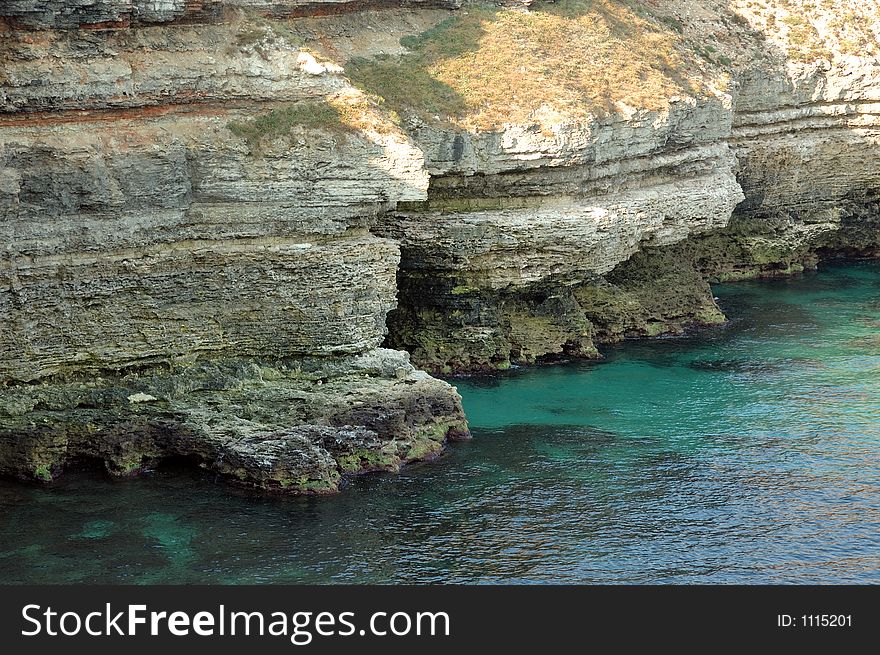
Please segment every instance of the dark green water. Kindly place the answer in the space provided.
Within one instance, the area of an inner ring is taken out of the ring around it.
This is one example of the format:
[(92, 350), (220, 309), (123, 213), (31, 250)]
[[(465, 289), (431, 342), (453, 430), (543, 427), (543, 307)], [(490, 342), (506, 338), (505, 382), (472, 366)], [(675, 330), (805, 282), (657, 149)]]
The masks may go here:
[(732, 323), (683, 338), (632, 343), (609, 351), (606, 362), (519, 370), (498, 377), (458, 381), (476, 438), (454, 447), (439, 461), (412, 466), (399, 475), (372, 475), (356, 479), (340, 496), (320, 498), (262, 498), (218, 484), (195, 472), (165, 471), (138, 480), (112, 481), (78, 473), (47, 488), (0, 482), (0, 582), (224, 582), (628, 582), (847, 582), (880, 583), (880, 264), (855, 263), (787, 280), (748, 283), (716, 289)]

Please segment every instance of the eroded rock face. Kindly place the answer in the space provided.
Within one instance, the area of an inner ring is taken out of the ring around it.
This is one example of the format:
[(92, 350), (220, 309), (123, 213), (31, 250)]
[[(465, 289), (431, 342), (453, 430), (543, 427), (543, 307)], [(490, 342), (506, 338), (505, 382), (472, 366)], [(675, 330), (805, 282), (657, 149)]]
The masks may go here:
[(21, 27), (36, 28), (112, 27), (166, 23), (175, 21), (200, 22), (215, 21), (222, 18), (224, 10), (244, 9), (275, 17), (325, 15), (366, 8), (399, 7), (439, 7), (454, 9), (461, 6), (463, 0), (355, 0), (6, 0), (0, 11), (0, 16), (15, 20)]
[[(588, 122), (545, 124), (536, 113), (535, 125), (507, 125), (494, 133), (464, 133), (428, 124), (413, 130), (432, 175), (428, 203), (397, 211), (380, 222), (380, 232), (402, 243), (399, 306), (389, 317), (389, 345), (411, 351), (415, 361), (432, 371), (481, 370), (532, 362), (543, 356), (597, 356), (597, 344), (623, 338), (681, 332), (687, 325), (723, 322), (705, 279), (722, 280), (797, 272), (837, 253), (874, 255), (880, 237), (876, 202), (880, 162), (877, 95), (880, 91), (877, 55), (842, 53), (845, 31), (833, 32), (830, 9), (817, 18), (828, 56), (799, 59), (783, 50), (795, 29), (773, 29), (768, 17), (732, 13), (733, 4), (706, 2), (670, 5), (657, 22), (674, 24), (686, 44), (712, 33), (732, 76), (726, 91), (670, 100), (667, 110), (652, 112), (626, 110)], [(719, 89), (706, 70), (703, 90)]]
[(402, 463), (438, 455), (446, 439), (467, 438), (467, 425), (461, 414), (460, 399), (448, 385), (413, 368), (404, 352), (378, 349), (354, 356), (332, 358), (290, 358), (269, 362), (245, 358), (203, 362), (184, 367), (153, 368), (124, 374), (62, 381), (51, 378), (39, 383), (7, 387), (0, 396), (0, 471), (20, 478), (49, 480), (82, 459), (102, 461), (111, 475), (133, 474), (168, 457), (185, 457), (205, 468), (241, 482), (264, 489), (325, 492), (337, 490), (342, 474), (374, 470), (396, 470)]
[[(400, 197), (418, 197), (425, 178), (405, 157), (418, 161), (418, 152), (403, 141), (385, 146), (351, 136), (339, 144), (333, 134), (306, 132), (296, 160), (271, 152), (255, 159), (226, 128), (238, 113), (213, 110), (203, 115), (165, 114), (155, 119), (8, 125), (0, 138), (0, 156), (9, 184), (0, 232), (6, 245), (0, 270), (0, 303), (7, 321), (0, 336), (0, 375), (7, 380), (28, 381), (74, 369), (115, 369), (148, 363), (186, 361), (202, 354), (260, 356), (353, 353), (377, 347), (385, 336), (384, 315), (395, 303), (395, 273), (399, 257), (397, 245), (367, 232), (379, 207)], [(338, 175), (334, 184), (314, 172), (319, 165), (326, 176)]]
[[(0, 421), (0, 474), (48, 480), (83, 458), (100, 460), (113, 475), (136, 472), (166, 457), (185, 457), (230, 479), (268, 489), (331, 492), (349, 472), (385, 469), (438, 453), (445, 439), (467, 435), (458, 393), (409, 364), (440, 372), (493, 369), (550, 356), (596, 357), (601, 343), (686, 330), (689, 325), (724, 321), (706, 282), (797, 271), (833, 254), (876, 255), (880, 249), (880, 95), (876, 23), (855, 0), (842, 0), (854, 18), (841, 24), (829, 2), (808, 3), (817, 43), (790, 13), (804, 2), (672, 1), (641, 6), (609, 0), (560, 6), (525, 1), (459, 8), (461, 2), (83, 0), (38, 2), (11, 0), (0, 5)], [(489, 106), (499, 94), (469, 94), (475, 86), (521, 76), (549, 79), (568, 95), (559, 107), (509, 92), (515, 111)], [(597, 88), (546, 39), (545, 28), (565, 32), (566, 20), (591, 56), (583, 65), (604, 61), (625, 89)], [(493, 79), (491, 65), (514, 67)], [(497, 25), (517, 30), (514, 45)], [(852, 50), (859, 33), (868, 43)], [(623, 40), (605, 49), (602, 39)]]
[[(556, 354), (596, 356), (592, 322), (577, 297), (606, 285), (602, 278), (641, 249), (661, 247), (726, 226), (734, 207), (744, 198), (734, 175), (735, 161), (726, 142), (701, 142), (730, 120), (729, 99), (720, 98), (713, 102), (673, 105), (668, 112), (637, 117), (630, 121), (616, 118), (591, 127), (590, 140), (582, 139), (579, 151), (568, 151), (553, 158), (552, 148), (562, 143), (534, 133), (528, 149), (521, 136), (516, 145), (531, 153), (545, 151), (538, 157), (528, 156), (521, 165), (509, 151), (502, 171), (471, 177), (442, 177), (432, 184), (428, 206), (409, 213), (395, 212), (381, 222), (378, 232), (402, 243), (401, 306), (390, 316), (390, 344), (408, 349), (420, 364), (436, 371), (494, 368)], [(708, 312), (701, 302), (698, 318), (718, 319), (720, 312)], [(712, 306), (707, 284), (699, 287)], [(640, 322), (663, 320), (654, 313)], [(700, 132), (699, 125), (712, 126)]]
[(386, 335), (385, 314), (395, 306), (399, 245), (370, 231), (379, 214), (400, 202), (424, 200), (428, 180), (421, 151), (362, 94), (348, 84), (337, 65), (319, 61), (261, 22), (255, 36), (239, 17), (231, 23), (82, 32), (5, 32), (2, 48), (6, 62), (0, 117), (0, 304), (0, 472), (23, 478), (52, 478), (82, 458), (99, 459), (113, 475), (135, 472), (166, 457), (185, 457), (223, 476), (262, 488), (307, 491), (335, 491), (343, 473), (396, 468), (404, 462), (436, 455), (447, 437), (464, 437), (468, 432), (455, 388), (414, 370), (405, 353), (378, 349)]
[(824, 251), (875, 252), (880, 236), (877, 230), (876, 196), (880, 183), (880, 64), (876, 58), (851, 56), (841, 60), (788, 66), (783, 74), (758, 76), (754, 73), (744, 76), (731, 141), (741, 168), (738, 177), (746, 198), (736, 211), (729, 230), (698, 245), (699, 267), (714, 278), (725, 280), (781, 272), (791, 272), (814, 266)]
[(78, 27), (82, 25), (116, 23), (123, 21), (138, 20), (144, 22), (159, 22), (170, 21), (183, 15), (187, 10), (187, 5), (196, 5), (200, 9), (205, 5), (218, 7), (221, 3), (210, 1), (190, 3), (185, 0), (48, 0), (44, 1), (26, 0), (7, 0), (0, 15), (20, 20), (27, 25), (50, 27)]

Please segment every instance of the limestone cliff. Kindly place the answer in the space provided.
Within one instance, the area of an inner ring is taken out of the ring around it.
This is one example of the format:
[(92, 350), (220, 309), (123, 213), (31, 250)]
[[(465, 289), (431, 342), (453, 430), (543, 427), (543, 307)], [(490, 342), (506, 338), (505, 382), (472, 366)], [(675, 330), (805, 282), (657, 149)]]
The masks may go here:
[[(387, 81), (396, 79), (386, 63), (355, 64), (369, 88), (386, 93), (413, 117), (415, 141), (425, 153), (431, 180), (427, 203), (410, 204), (380, 221), (380, 232), (402, 243), (399, 308), (389, 316), (389, 344), (409, 350), (419, 364), (438, 371), (503, 367), (549, 355), (596, 356), (596, 343), (681, 331), (689, 324), (723, 321), (706, 282), (801, 270), (826, 255), (876, 253), (878, 240), (877, 192), (880, 170), (877, 112), (880, 12), (876, 2), (592, 2), (571, 1), (533, 6), (529, 13), (494, 10), (481, 16), (478, 29), (462, 18), (408, 42), (411, 50), (394, 64), (401, 75), (428, 71), (455, 92), (453, 101), (428, 92), (415, 102), (395, 96)], [(444, 104), (449, 113), (444, 121), (432, 120), (424, 109)]]
[[(319, 491), (336, 489), (340, 473), (387, 468), (437, 453), (446, 437), (467, 435), (455, 389), (412, 368), (405, 353), (382, 350), (386, 313), (394, 306), (398, 245), (369, 231), (379, 214), (403, 200), (423, 200), (428, 181), (421, 152), (401, 130), (376, 116), (375, 104), (341, 77), (339, 66), (321, 64), (258, 16), (235, 16), (219, 24), (60, 31), (7, 30), (2, 36), (3, 90), (0, 99), (0, 231), (5, 246), (0, 263), (0, 444), (0, 472), (49, 479), (80, 457), (100, 458), (112, 473), (136, 471), (168, 456), (186, 456), (209, 468), (259, 486)], [(257, 145), (254, 133), (275, 130), (276, 140)]]
[(556, 355), (595, 357), (600, 343), (723, 321), (707, 281), (802, 270), (833, 254), (876, 254), (880, 248), (880, 176), (878, 4), (853, 0), (733, 2), (565, 0), (555, 3), (382, 2), (225, 0), (10, 0), (0, 3), (0, 229), (5, 245), (0, 261), (0, 473), (49, 479), (79, 458), (98, 458), (115, 474), (137, 471), (169, 456), (185, 456), (221, 474), (269, 489), (334, 490), (342, 474), (396, 466), (437, 453), (446, 438), (467, 435), (459, 399), (453, 388), (411, 366), (442, 372), (494, 368)]

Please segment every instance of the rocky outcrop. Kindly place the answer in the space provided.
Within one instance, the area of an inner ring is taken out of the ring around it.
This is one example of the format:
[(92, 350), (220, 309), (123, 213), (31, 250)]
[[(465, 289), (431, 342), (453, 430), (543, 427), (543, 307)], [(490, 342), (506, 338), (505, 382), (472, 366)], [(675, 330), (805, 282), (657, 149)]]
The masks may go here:
[(880, 185), (880, 61), (874, 58), (852, 56), (834, 63), (822, 62), (786, 67), (785, 75), (744, 74), (730, 141), (740, 165), (739, 181), (747, 198), (737, 209), (729, 230), (694, 247), (706, 251), (698, 256), (699, 268), (715, 279), (729, 280), (761, 274), (796, 271), (815, 266), (822, 253), (851, 250), (869, 253), (880, 243), (880, 217), (876, 212), (876, 195)]
[(368, 8), (397, 7), (437, 7), (455, 9), (461, 6), (463, 0), (6, 0), (0, 11), (0, 17), (13, 21), (15, 27), (34, 28), (112, 28), (178, 22), (209, 22), (222, 20), (230, 10), (248, 10), (269, 17), (289, 17), (334, 14)]
[(256, 28), (240, 19), (222, 25), (161, 27), (90, 32), (6, 32), (3, 44), (5, 81), (0, 118), (0, 233), (5, 246), (0, 259), (0, 406), (0, 472), (21, 477), (52, 477), (82, 457), (101, 459), (113, 474), (134, 472), (168, 456), (185, 456), (214, 471), (256, 486), (302, 491), (336, 489), (341, 473), (395, 468), (403, 462), (435, 455), (447, 436), (463, 437), (467, 430), (455, 389), (414, 370), (403, 353), (378, 349), (385, 337), (385, 314), (395, 306), (399, 246), (369, 230), (379, 214), (399, 202), (423, 200), (428, 180), (421, 151), (330, 63), (322, 63), (261, 21)]
[[(537, 132), (497, 136), (489, 144), (465, 142), (454, 169), (433, 180), (428, 204), (409, 213), (395, 212), (381, 222), (379, 232), (401, 243), (403, 255), (400, 285), (401, 306), (390, 318), (391, 344), (408, 349), (420, 364), (441, 371), (501, 367), (554, 354), (596, 356), (592, 322), (577, 297), (600, 293), (604, 276), (641, 249), (677, 243), (690, 236), (724, 227), (743, 194), (734, 176), (735, 161), (727, 144), (718, 138), (732, 118), (728, 96), (700, 102), (681, 100), (663, 112), (612, 118), (579, 131), (573, 125), (550, 137)], [(720, 313), (701, 306), (699, 317), (718, 321)], [(704, 297), (711, 299), (707, 285), (699, 284)], [(479, 158), (489, 160), (480, 170)], [(437, 147), (426, 152), (449, 152)]]
[(799, 271), (826, 256), (880, 252), (880, 172), (878, 10), (876, 3), (780, 0), (762, 4), (716, 0), (625, 3), (613, 0), (485, 4), (449, 2), (95, 0), (38, 2), (11, 0), (0, 9), (0, 257), (0, 473), (48, 480), (82, 459), (99, 459), (113, 475), (136, 472), (168, 457), (184, 457), (223, 476), (267, 489), (334, 491), (345, 473), (396, 467), (438, 453), (445, 439), (467, 435), (456, 390), (409, 364), (435, 372), (494, 369), (555, 356), (597, 357), (602, 343), (724, 321), (708, 282)]
[(342, 474), (376, 470), (396, 470), (402, 463), (438, 455), (446, 439), (466, 438), (468, 429), (461, 415), (460, 400), (448, 385), (412, 368), (405, 353), (380, 349), (353, 356), (330, 358), (289, 358), (266, 364), (250, 358), (200, 361), (188, 366), (153, 367), (116, 374), (64, 380), (49, 378), (34, 384), (8, 386), (0, 396), (0, 471), (24, 479), (50, 479), (84, 460), (101, 461), (112, 475), (126, 475), (150, 468), (168, 457), (183, 458), (230, 479), (269, 490), (329, 492), (337, 489)]
[[(0, 375), (7, 380), (29, 381), (75, 369), (99, 369), (190, 360), (202, 354), (266, 357), (360, 352), (379, 346), (384, 336), (384, 315), (395, 303), (394, 277), (399, 256), (397, 246), (368, 232), (365, 225), (395, 186), (408, 198), (405, 181), (383, 178), (381, 169), (414, 171), (410, 181), (416, 188), (424, 179), (416, 166), (386, 155), (384, 147), (350, 138), (338, 146), (337, 179), (329, 181), (334, 172), (326, 143), (317, 143), (311, 157), (305, 147), (295, 162), (267, 154), (258, 160), (250, 156), (224, 125), (239, 114), (215, 110), (206, 115), (164, 115), (144, 124), (118, 119), (87, 124), (9, 126), (0, 145), (9, 192), (2, 229), (7, 246), (0, 272), (3, 291), (0, 299), (7, 321), (0, 340)], [(417, 156), (401, 142), (401, 158)], [(294, 200), (300, 194), (309, 198), (309, 205)], [(321, 178), (313, 173), (321, 165)]]
[[(795, 35), (792, 3), (780, 3), (781, 28), (768, 28), (768, 18), (750, 14), (749, 4), (706, 3), (670, 4), (653, 16), (654, 25), (672, 25), (680, 46), (710, 62), (698, 71), (679, 69), (696, 81), (659, 111), (634, 110), (621, 102), (611, 116), (566, 121), (564, 114), (548, 126), (544, 107), (534, 111), (532, 124), (505, 124), (491, 133), (466, 133), (443, 126), (421, 125), (413, 131), (432, 175), (428, 201), (382, 219), (379, 231), (402, 244), (399, 308), (389, 316), (389, 345), (409, 350), (419, 364), (435, 371), (479, 370), (532, 362), (544, 356), (598, 356), (597, 345), (624, 338), (682, 332), (689, 325), (724, 321), (706, 281), (795, 272), (815, 265), (821, 256), (876, 253), (880, 236), (876, 202), (880, 161), (877, 115), (878, 57), (840, 52), (842, 35), (823, 29), (828, 50), (799, 59), (791, 50)], [(820, 4), (819, 27), (834, 9)], [(714, 58), (702, 45), (712, 33)], [(618, 18), (600, 11), (595, 20)], [(847, 29), (862, 17), (854, 12)]]

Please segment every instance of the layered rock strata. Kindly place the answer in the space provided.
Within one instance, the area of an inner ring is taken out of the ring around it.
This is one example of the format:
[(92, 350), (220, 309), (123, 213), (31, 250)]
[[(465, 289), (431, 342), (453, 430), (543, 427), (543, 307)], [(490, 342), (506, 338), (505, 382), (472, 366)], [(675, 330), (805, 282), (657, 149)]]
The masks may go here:
[(396, 7), (439, 7), (454, 9), (461, 6), (463, 0), (5, 0), (0, 17), (11, 21), (16, 27), (35, 28), (107, 28), (179, 22), (213, 22), (225, 18), (224, 12), (232, 10), (249, 10), (260, 15), (278, 18), (343, 13), (365, 8)]
[[(488, 143), (464, 143), (459, 160), (433, 180), (428, 204), (407, 212), (394, 212), (383, 220), (379, 232), (402, 243), (403, 259), (399, 278), (401, 305), (390, 317), (391, 343), (409, 350), (420, 364), (439, 371), (501, 367), (553, 354), (596, 356), (595, 323), (619, 321), (602, 302), (607, 275), (639, 250), (677, 243), (693, 235), (723, 228), (743, 196), (734, 176), (735, 160), (722, 136), (733, 118), (727, 97), (700, 102), (681, 100), (664, 112), (612, 118), (576, 132), (573, 126), (549, 137), (533, 130)], [(698, 317), (708, 322), (721, 320), (706, 283), (693, 276), (701, 293), (696, 317), (692, 307), (682, 314), (683, 321)], [(654, 318), (647, 315), (638, 321), (650, 335)], [(478, 174), (459, 172), (477, 169), (476, 158), (489, 159)], [(674, 318), (668, 310), (665, 317), (668, 325)], [(441, 145), (427, 152), (445, 152)], [(454, 138), (447, 152), (456, 148)]]
[(262, 22), (258, 36), (234, 22), (218, 25), (61, 32), (4, 32), (4, 83), (0, 119), (0, 234), (5, 245), (0, 262), (0, 441), (0, 472), (26, 478), (50, 478), (82, 458), (98, 458), (114, 474), (133, 472), (170, 456), (185, 457), (228, 477), (261, 487), (305, 491), (334, 490), (342, 473), (395, 468), (403, 462), (436, 455), (445, 439), (468, 434), (456, 390), (413, 369), (404, 353), (379, 349), (385, 335), (385, 314), (395, 306), (399, 246), (369, 231), (377, 216), (400, 201), (423, 200), (428, 179), (420, 150), (339, 74), (339, 67), (320, 63)]
[(727, 280), (757, 275), (794, 272), (815, 266), (821, 256), (838, 253), (875, 254), (880, 243), (880, 216), (877, 212), (877, 194), (880, 187), (880, 61), (874, 58), (852, 56), (843, 60), (788, 67), (784, 74), (743, 75), (730, 142), (739, 163), (738, 180), (745, 192), (745, 201), (738, 206), (728, 230), (693, 244), (697, 267), (714, 279)]
[[(506, 124), (491, 133), (461, 131), (424, 124), (412, 130), (432, 175), (427, 203), (408, 205), (382, 219), (380, 232), (402, 243), (399, 308), (389, 316), (389, 345), (409, 350), (417, 363), (433, 371), (484, 370), (556, 356), (597, 357), (597, 345), (625, 338), (683, 332), (689, 325), (723, 322), (707, 282), (789, 273), (815, 266), (821, 257), (877, 254), (880, 236), (877, 194), (880, 165), (878, 103), (880, 62), (875, 52), (842, 53), (842, 36), (829, 30), (817, 35), (829, 49), (800, 58), (790, 51), (802, 8), (791, 3), (769, 3), (783, 16), (780, 26), (733, 4), (705, 2), (697, 6), (674, 3), (660, 11), (655, 24), (673, 24), (683, 46), (713, 64), (700, 70), (702, 92), (673, 98), (659, 111), (634, 110), (622, 103), (611, 117), (566, 121), (564, 115), (548, 127), (539, 110), (532, 125)], [(846, 27), (864, 28), (875, 41), (880, 23), (859, 23), (855, 12)], [(705, 43), (708, 33), (714, 36), (714, 58), (695, 43)], [(820, 3), (823, 14), (813, 22), (821, 27), (832, 10)], [(725, 88), (711, 82), (718, 77), (730, 76)]]

